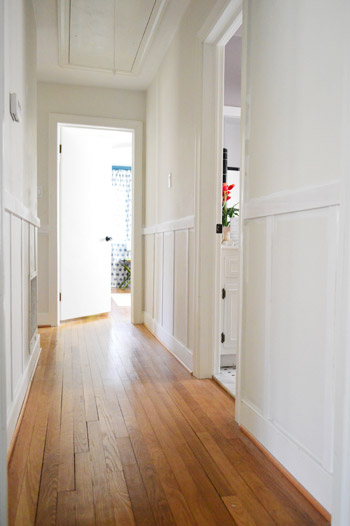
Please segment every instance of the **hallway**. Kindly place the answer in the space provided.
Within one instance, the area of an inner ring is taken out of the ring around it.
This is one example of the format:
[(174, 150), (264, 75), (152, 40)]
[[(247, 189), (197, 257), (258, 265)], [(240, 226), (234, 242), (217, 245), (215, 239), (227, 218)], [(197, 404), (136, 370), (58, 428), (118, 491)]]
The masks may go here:
[(65, 323), (57, 329), (41, 329), (42, 351), (9, 464), (9, 525), (119, 525), (232, 525), (320, 526), (328, 524), (305, 499), (243, 434), (233, 420), (234, 401), (211, 380), (196, 380), (154, 339), (144, 326), (133, 326), (129, 321), (129, 307), (117, 307), (113, 301), (111, 315)]

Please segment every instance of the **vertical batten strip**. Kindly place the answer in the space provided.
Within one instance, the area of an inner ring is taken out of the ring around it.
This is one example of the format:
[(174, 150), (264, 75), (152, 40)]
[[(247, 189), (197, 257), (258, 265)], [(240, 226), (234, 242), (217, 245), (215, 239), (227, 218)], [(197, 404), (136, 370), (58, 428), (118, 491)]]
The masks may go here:
[(270, 419), (271, 397), (271, 384), (270, 380), (271, 376), (271, 360), (270, 356), (271, 346), (271, 297), (272, 293), (273, 251), (273, 241), (274, 221), (274, 217), (272, 216), (267, 218), (266, 223), (266, 264), (265, 303), (265, 328), (264, 351), (265, 360), (264, 361), (264, 390), (263, 413), (265, 419)]

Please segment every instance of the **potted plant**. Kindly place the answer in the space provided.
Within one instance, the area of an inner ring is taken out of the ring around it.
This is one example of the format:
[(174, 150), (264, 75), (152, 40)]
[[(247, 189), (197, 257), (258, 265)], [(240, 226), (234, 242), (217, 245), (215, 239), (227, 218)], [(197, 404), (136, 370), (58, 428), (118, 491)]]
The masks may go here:
[(230, 224), (231, 218), (239, 215), (238, 203), (237, 203), (231, 207), (227, 207), (227, 202), (231, 199), (230, 192), (234, 187), (234, 184), (230, 185), (223, 183), (222, 192), (222, 214), (223, 236), (223, 244), (231, 244), (230, 237)]

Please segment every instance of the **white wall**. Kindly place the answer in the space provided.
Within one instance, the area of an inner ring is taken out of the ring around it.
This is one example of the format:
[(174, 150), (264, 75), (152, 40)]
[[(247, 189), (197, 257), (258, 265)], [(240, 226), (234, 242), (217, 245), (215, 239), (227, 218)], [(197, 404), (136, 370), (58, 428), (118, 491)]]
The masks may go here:
[[(36, 271), (36, 230), (39, 223), (36, 217), (36, 182), (37, 178), (36, 149), (36, 29), (33, 8), (30, 0), (8, 0), (5, 4), (5, 98), (4, 143), (4, 206), (5, 210), (4, 223), (5, 285), (5, 318), (7, 418), (8, 446), (9, 445), (21, 407), (39, 352), (39, 337), (33, 349), (29, 349), (29, 274)], [(10, 116), (8, 103), (10, 92), (16, 92), (22, 107), (22, 119), (20, 123), (13, 122)]]
[(50, 276), (48, 267), (49, 237), (50, 233), (49, 214), (49, 188), (48, 157), (49, 145), (48, 141), (49, 129), (49, 114), (54, 113), (143, 121), (145, 117), (145, 94), (141, 91), (130, 91), (62, 85), (57, 84), (39, 83), (38, 88), (38, 185), (42, 187), (43, 196), (38, 200), (38, 212), (41, 222), (39, 237), (39, 324), (49, 324), (49, 288)]
[(241, 107), (241, 36), (234, 35), (229, 41), (225, 47), (225, 78), (224, 101), (225, 106), (234, 106)]
[[(146, 157), (145, 203), (144, 220), (147, 234), (144, 241), (145, 281), (146, 285), (144, 298), (145, 322), (170, 349), (192, 370), (192, 364), (194, 313), (193, 305), (194, 297), (194, 219), (196, 155), (197, 151), (196, 138), (197, 131), (196, 126), (198, 95), (196, 81), (196, 74), (198, 66), (196, 59), (197, 34), (215, 4), (212, 0), (191, 3), (158, 72), (147, 93)], [(168, 173), (172, 173), (172, 187), (168, 188)]]
[(244, 20), (247, 30), (247, 68), (245, 79), (246, 118), (244, 124), (247, 142), (244, 177), (243, 324), (240, 367), (240, 421), (301, 483), (327, 510), (332, 511), (334, 395), (335, 329), (336, 283), (339, 227), (339, 182), (341, 178), (343, 117), (344, 64), (348, 59), (343, 40), (347, 30), (342, 21), (345, 2), (338, 0), (332, 4), (332, 17), (328, 0), (313, 0), (296, 6), (293, 0), (283, 2), (252, 0), (247, 2)]
[(5, 337), (5, 330), (4, 291), (5, 287), (4, 276), (4, 245), (3, 241), (4, 225), (3, 200), (3, 181), (4, 177), (3, 154), (3, 126), (5, 107), (4, 82), (4, 46), (5, 42), (4, 37), (5, 28), (4, 13), (4, 0), (0, 0), (0, 364), (1, 362), (0, 371), (0, 524), (6, 526), (7, 522), (7, 414), (6, 391), (6, 360)]
[[(224, 116), (224, 124), (223, 145), (228, 151), (228, 166), (235, 167), (240, 167), (241, 161), (240, 125), (240, 118), (235, 118)], [(228, 170), (227, 173), (227, 182), (229, 185), (234, 184), (235, 186), (231, 192), (230, 207), (240, 201), (240, 172)]]

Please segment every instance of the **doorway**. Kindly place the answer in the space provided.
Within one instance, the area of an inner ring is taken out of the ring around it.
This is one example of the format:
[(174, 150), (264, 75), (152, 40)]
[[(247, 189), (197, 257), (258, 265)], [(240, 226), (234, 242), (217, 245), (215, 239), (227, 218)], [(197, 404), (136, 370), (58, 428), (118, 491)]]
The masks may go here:
[[(60, 258), (59, 262), (60, 290), (60, 321), (107, 313), (111, 311), (111, 287), (113, 287), (112, 300), (118, 305), (130, 307), (131, 275), (132, 195), (132, 177), (133, 137), (130, 131), (82, 126), (62, 125), (59, 129), (60, 144), (59, 149), (60, 160), (59, 173), (59, 216)], [(123, 301), (118, 300), (121, 290)]]
[[(131, 133), (133, 146), (132, 153), (132, 181), (131, 200), (132, 204), (131, 211), (131, 258), (133, 262), (131, 273), (131, 279), (133, 286), (133, 292), (131, 296), (131, 323), (143, 323), (142, 298), (143, 283), (142, 264), (142, 164), (143, 122), (97, 117), (91, 117), (75, 115), (55, 114), (50, 114), (49, 119), (49, 182), (50, 186), (49, 201), (49, 216), (50, 222), (49, 243), (49, 272), (50, 276), (49, 303), (49, 325), (54, 326), (59, 325), (61, 320), (59, 294), (60, 292), (60, 187), (59, 181), (60, 165), (60, 131), (62, 127), (91, 128), (108, 131), (122, 131)], [(109, 269), (108, 283), (109, 297), (109, 306), (111, 299), (111, 250), (105, 238), (114, 236), (107, 233), (104, 237), (104, 245), (108, 247)], [(73, 207), (77, 205), (81, 199), (80, 198), (72, 203)], [(110, 177), (113, 160), (110, 160), (109, 171)]]
[(223, 124), (222, 125), (223, 130), (222, 197), (222, 219), (223, 229), (227, 231), (221, 242), (219, 264), (215, 271), (220, 274), (221, 298), (218, 315), (221, 333), (219, 343), (216, 349), (217, 354), (215, 364), (214, 378), (231, 396), (236, 397), (236, 373), (238, 341), (239, 307), (239, 291), (240, 287), (239, 270), (240, 252), (241, 252), (239, 231), (240, 227), (239, 219), (240, 203), (241, 154), (240, 149), (241, 123), (241, 26), (225, 45)]

